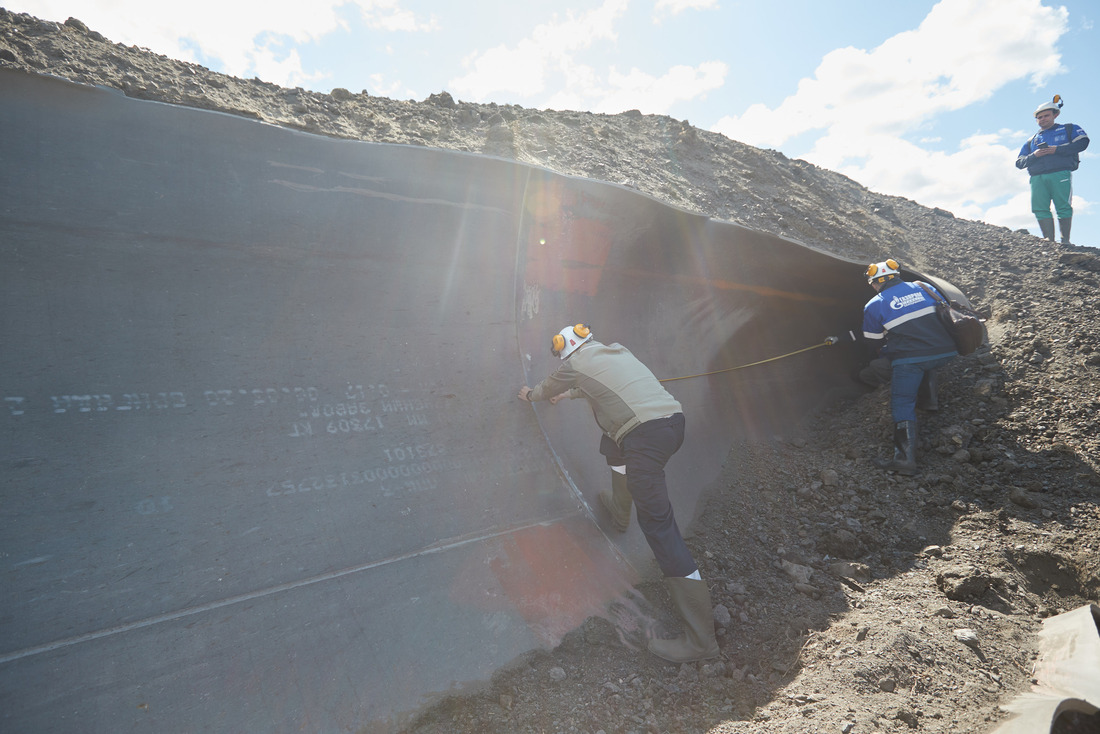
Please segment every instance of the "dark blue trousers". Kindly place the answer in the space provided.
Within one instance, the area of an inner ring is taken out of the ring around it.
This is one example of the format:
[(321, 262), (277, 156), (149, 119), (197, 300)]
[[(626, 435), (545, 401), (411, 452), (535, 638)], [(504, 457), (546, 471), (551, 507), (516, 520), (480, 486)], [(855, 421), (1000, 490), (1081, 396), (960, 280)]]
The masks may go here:
[(892, 369), (890, 406), (894, 422), (913, 421), (917, 420), (916, 409), (919, 389), (926, 372), (929, 372), (950, 362), (958, 354), (952, 354), (945, 356), (939, 356), (923, 361), (902, 363), (893, 363)]
[(637, 510), (638, 523), (665, 577), (685, 577), (695, 572), (698, 568), (679, 531), (669, 498), (664, 469), (666, 464), (683, 443), (685, 431), (685, 418), (681, 412), (668, 417), (649, 421), (638, 426), (623, 437), (621, 447), (606, 437), (600, 447), (610, 466), (626, 466), (627, 487)]

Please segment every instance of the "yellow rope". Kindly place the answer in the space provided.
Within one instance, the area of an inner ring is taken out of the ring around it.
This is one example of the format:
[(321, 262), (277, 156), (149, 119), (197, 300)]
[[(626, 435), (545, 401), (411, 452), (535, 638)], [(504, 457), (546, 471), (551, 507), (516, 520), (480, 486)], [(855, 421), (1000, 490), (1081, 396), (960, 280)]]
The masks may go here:
[(767, 363), (816, 349), (821, 347), (835, 345), (839, 340), (835, 337), (827, 337), (824, 342), (788, 353), (767, 359), (734, 367), (693, 375), (679, 377), (659, 379), (660, 382), (666, 382), (713, 375), (742, 369)]

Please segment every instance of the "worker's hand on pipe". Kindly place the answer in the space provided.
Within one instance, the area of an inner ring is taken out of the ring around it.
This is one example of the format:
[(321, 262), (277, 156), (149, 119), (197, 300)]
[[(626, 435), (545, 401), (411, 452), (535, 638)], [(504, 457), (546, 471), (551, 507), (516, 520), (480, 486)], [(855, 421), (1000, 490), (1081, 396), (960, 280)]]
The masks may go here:
[(520, 388), (518, 394), (518, 398), (522, 400), (530, 402), (529, 397), (530, 391), (531, 393), (531, 388), (525, 385)]

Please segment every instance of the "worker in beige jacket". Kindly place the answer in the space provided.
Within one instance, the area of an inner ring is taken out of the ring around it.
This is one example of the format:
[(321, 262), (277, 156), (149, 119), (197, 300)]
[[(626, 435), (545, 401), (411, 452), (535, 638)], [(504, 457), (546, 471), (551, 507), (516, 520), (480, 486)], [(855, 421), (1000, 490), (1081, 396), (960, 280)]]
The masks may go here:
[(533, 388), (522, 386), (518, 398), (531, 402), (547, 400), (554, 404), (566, 397), (586, 399), (603, 434), (600, 450), (612, 469), (612, 488), (598, 495), (620, 533), (628, 528), (632, 505), (636, 507), (639, 525), (668, 583), (671, 597), (685, 624), (685, 633), (674, 640), (651, 639), (649, 651), (669, 661), (684, 662), (718, 656), (709, 591), (678, 528), (668, 494), (664, 467), (684, 441), (685, 420), (680, 403), (667, 392), (651, 371), (625, 347), (616, 343), (605, 345), (595, 340), (588, 325), (579, 324), (563, 328), (552, 340), (552, 353), (563, 361), (559, 369)]

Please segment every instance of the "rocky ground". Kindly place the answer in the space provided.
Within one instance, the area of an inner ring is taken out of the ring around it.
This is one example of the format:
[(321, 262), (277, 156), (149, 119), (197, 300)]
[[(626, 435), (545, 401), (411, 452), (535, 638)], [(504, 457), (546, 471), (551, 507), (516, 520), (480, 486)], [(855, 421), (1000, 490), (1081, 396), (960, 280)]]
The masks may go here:
[[(639, 608), (675, 623), (660, 585), (641, 587), (633, 609), (591, 620), (555, 650), (533, 653), (497, 674), (482, 693), (443, 701), (407, 726), (409, 734), (511, 732), (710, 732), (714, 734), (921, 732), (989, 732), (1008, 717), (1003, 707), (1029, 686), (1042, 619), (1100, 600), (1100, 251), (1051, 243), (868, 190), (844, 176), (660, 116), (550, 111), (456, 101), (444, 91), (420, 102), (389, 100), (341, 89), (322, 94), (233, 78), (106, 39), (77, 20), (53, 24), (0, 8), (0, 65), (120, 89), (129, 96), (232, 113), (317, 134), (503, 156), (568, 174), (625, 184), (670, 204), (802, 241), (817, 248), (870, 262), (889, 256), (955, 283), (988, 318), (990, 346), (945, 368), (940, 410), (920, 417), (922, 473), (911, 479), (875, 471), (869, 459), (883, 453), (891, 429), (884, 390), (872, 391), (770, 443), (735, 447), (688, 540), (711, 587), (722, 653), (718, 660), (675, 667), (646, 654), (629, 630)], [(1100, 730), (1100, 718), (1059, 721), (1058, 734)]]

